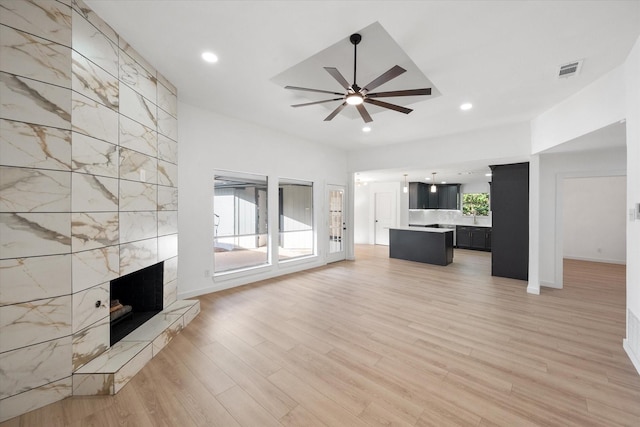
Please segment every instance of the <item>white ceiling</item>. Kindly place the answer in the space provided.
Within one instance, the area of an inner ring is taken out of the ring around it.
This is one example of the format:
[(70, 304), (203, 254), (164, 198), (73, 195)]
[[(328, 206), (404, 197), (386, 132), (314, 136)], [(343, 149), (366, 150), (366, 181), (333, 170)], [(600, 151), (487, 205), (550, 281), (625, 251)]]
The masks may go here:
[[(623, 62), (640, 33), (640, 0), (621, 1), (191, 1), (85, 0), (87, 4), (177, 87), (181, 101), (311, 140), (350, 150), (402, 142), (426, 140), (433, 137), (504, 124), (527, 121), (581, 89)], [(353, 49), (348, 39), (353, 32), (363, 31), (377, 22), (392, 41), (364, 37), (358, 48), (358, 83), (366, 83), (402, 60), (411, 67), (405, 73), (377, 90), (413, 89), (429, 80), (442, 96), (384, 99), (414, 109), (409, 115), (387, 110), (372, 109), (372, 132), (362, 133), (363, 121), (358, 115), (345, 111), (329, 122), (323, 121), (334, 104), (322, 104), (295, 109), (289, 105), (309, 101), (298, 92), (283, 89), (285, 84), (340, 91), (340, 86), (321, 67), (334, 65), (351, 82)], [(557, 78), (558, 65), (584, 58), (580, 75), (562, 79)], [(214, 51), (221, 59), (215, 64), (204, 63), (199, 56), (204, 50)], [(460, 111), (462, 102), (473, 102), (473, 110)], [(289, 69), (302, 62), (302, 71), (297, 74)]]

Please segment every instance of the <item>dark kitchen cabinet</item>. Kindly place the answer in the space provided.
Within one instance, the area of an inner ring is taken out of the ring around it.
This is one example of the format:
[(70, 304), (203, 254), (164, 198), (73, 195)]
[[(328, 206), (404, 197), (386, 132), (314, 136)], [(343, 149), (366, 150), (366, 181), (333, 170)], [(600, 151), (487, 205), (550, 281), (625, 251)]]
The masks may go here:
[(529, 222), (529, 162), (522, 163), (491, 166), (492, 172), (491, 198), (492, 216), (492, 231), (491, 235), (492, 259), (492, 275), (523, 280), (528, 280)]
[(419, 182), (409, 182), (409, 209), (459, 209), (459, 194), (460, 184), (440, 184), (436, 186), (437, 190), (434, 194), (430, 190), (432, 185)]
[(427, 209), (428, 203), (428, 195), (427, 193), (428, 189), (426, 184), (418, 182), (409, 182), (409, 209)]
[(456, 210), (460, 208), (459, 200), (459, 196), (460, 184), (442, 184), (437, 186), (438, 206), (439, 209), (445, 209)]
[(456, 226), (456, 247), (464, 249), (471, 249), (489, 251), (491, 250), (491, 227), (460, 226)]

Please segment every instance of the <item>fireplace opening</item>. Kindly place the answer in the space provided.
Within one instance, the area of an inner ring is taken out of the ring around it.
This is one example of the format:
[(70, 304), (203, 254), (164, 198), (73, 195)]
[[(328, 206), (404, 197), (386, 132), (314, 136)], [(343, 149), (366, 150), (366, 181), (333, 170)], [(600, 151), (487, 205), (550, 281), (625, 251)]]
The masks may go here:
[(111, 314), (110, 345), (112, 346), (163, 309), (163, 261), (156, 264), (115, 279), (110, 282), (110, 310)]

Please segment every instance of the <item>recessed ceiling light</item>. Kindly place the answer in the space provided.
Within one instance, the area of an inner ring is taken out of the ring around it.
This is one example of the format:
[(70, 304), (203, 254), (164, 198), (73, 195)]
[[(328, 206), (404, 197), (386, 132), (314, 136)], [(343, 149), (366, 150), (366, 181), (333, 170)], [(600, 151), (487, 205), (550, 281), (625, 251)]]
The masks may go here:
[(448, 182), (445, 181), (441, 181), (441, 184), (445, 184)]
[(487, 173), (484, 175), (488, 177), (492, 176), (492, 173)]
[(204, 61), (211, 63), (216, 63), (218, 60), (218, 56), (211, 52), (203, 52), (201, 56)]
[(371, 131), (371, 127), (367, 126), (366, 126), (362, 128), (362, 131), (366, 133)]
[(428, 181), (432, 179), (429, 177), (425, 177), (425, 181), (426, 180)]
[(474, 106), (470, 103), (465, 103), (461, 105), (460, 104), (460, 109), (464, 111), (469, 110)]

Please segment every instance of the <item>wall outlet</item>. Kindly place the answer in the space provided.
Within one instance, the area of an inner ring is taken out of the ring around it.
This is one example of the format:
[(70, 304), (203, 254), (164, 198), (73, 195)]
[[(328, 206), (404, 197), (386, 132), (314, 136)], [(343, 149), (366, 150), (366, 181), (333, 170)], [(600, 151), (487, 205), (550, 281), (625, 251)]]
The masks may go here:
[(205, 269), (204, 272), (204, 277), (206, 278), (210, 277), (210, 271), (209, 269)]

